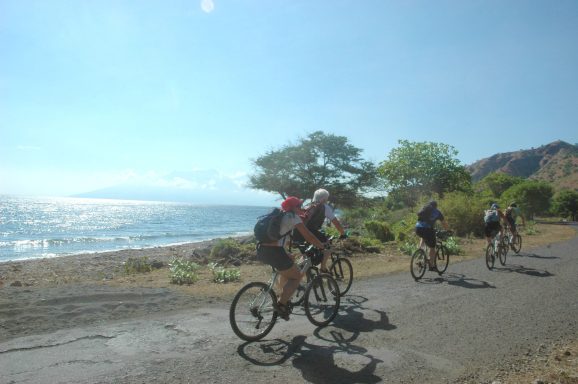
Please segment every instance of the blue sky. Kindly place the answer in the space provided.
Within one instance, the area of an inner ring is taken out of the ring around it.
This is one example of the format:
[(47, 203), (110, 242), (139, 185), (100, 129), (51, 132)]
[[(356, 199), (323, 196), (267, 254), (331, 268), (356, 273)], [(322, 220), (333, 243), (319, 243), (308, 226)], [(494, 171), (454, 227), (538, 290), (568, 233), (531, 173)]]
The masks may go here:
[(332, 1), (193, 0), (167, 1), (118, 0), (110, 1), (0, 0), (0, 193), (34, 195), (69, 195), (129, 182), (194, 189), (220, 185), (209, 177), (194, 182), (173, 175), (192, 171), (242, 185), (252, 170), (250, 160), (317, 130), (347, 137), (369, 161), (383, 161), (399, 139), (442, 142), (455, 146), (464, 165), (497, 153), (540, 146), (559, 139), (572, 143), (578, 143), (578, 1), (487, 0), (423, 1), (402, 0)]

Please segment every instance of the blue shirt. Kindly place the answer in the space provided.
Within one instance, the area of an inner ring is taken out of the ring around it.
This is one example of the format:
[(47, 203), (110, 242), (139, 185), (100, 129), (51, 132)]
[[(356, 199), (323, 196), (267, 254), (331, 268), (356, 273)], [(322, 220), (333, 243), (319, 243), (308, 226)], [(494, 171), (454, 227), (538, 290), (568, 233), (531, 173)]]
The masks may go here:
[(444, 216), (443, 215), (437, 208), (433, 208), (429, 219), (425, 221), (417, 221), (415, 228), (433, 228), (434, 225), (437, 220), (443, 221), (444, 220)]

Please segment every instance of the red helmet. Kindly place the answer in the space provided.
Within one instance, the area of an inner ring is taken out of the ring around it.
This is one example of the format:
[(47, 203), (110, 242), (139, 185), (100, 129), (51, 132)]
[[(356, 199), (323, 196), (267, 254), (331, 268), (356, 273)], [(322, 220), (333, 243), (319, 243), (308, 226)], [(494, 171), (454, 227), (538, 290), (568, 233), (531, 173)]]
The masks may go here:
[(303, 201), (296, 197), (292, 196), (291, 196), (287, 198), (281, 203), (281, 208), (285, 211), (287, 212), (291, 211), (295, 208), (301, 208)]

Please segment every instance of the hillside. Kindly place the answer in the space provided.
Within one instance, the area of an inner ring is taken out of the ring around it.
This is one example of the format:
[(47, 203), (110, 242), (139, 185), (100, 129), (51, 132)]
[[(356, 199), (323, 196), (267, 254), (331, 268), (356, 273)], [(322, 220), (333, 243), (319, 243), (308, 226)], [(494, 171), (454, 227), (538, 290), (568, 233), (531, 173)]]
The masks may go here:
[(563, 141), (556, 141), (540, 147), (527, 150), (497, 154), (487, 158), (478, 161), (466, 167), (472, 176), (473, 181), (478, 181), (487, 175), (493, 172), (502, 172), (514, 176), (547, 181), (553, 183), (556, 189), (569, 188), (578, 190), (578, 146), (567, 143)]

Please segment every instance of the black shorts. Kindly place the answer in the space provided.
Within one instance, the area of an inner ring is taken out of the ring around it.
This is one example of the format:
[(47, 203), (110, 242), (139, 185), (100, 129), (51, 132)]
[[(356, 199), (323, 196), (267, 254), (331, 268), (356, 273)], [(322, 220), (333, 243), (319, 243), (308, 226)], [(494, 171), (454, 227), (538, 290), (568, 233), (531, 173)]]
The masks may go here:
[(257, 260), (258, 260), (273, 267), (279, 271), (287, 270), (293, 266), (294, 262), (289, 256), (286, 251), (283, 247), (273, 246), (259, 246), (257, 250)]
[(435, 248), (436, 244), (436, 237), (434, 228), (416, 227), (415, 230), (416, 235), (423, 239), (427, 246), (431, 248)]
[(491, 237), (501, 230), (501, 227), (500, 222), (491, 222), (485, 224), (484, 232), (486, 237)]

